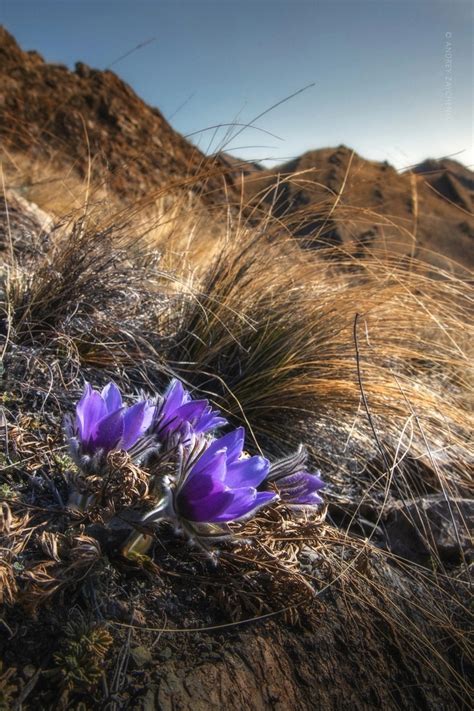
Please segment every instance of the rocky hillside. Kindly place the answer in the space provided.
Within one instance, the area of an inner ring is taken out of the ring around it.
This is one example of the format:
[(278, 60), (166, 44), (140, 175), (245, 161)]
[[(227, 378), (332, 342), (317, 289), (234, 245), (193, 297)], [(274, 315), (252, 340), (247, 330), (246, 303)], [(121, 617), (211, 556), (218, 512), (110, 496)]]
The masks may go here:
[(208, 159), (170, 126), (158, 109), (150, 107), (137, 96), (131, 88), (111, 71), (97, 71), (78, 61), (73, 73), (64, 65), (46, 63), (36, 51), (24, 52), (8, 32), (0, 27), (0, 125), (0, 136), (6, 149), (27, 151), (32, 156), (44, 156), (74, 167), (82, 177), (87, 174), (91, 157), (93, 173), (100, 182), (105, 180), (108, 188), (125, 198), (134, 198), (174, 182), (178, 185), (191, 184), (194, 192), (203, 192), (211, 202), (216, 196), (222, 199), (224, 184), (220, 170), (213, 159)]
[(365, 160), (345, 146), (311, 151), (292, 161), (276, 168), (256, 174), (246, 181), (247, 197), (265, 210), (271, 203), (277, 216), (282, 216), (294, 234), (312, 246), (332, 244), (342, 246), (355, 256), (362, 256), (368, 251), (390, 249), (428, 259), (431, 263), (447, 266), (446, 257), (468, 267), (474, 266), (472, 203), (474, 192), (474, 173), (453, 160), (436, 161), (428, 160), (410, 172), (399, 173), (386, 162), (381, 163)]

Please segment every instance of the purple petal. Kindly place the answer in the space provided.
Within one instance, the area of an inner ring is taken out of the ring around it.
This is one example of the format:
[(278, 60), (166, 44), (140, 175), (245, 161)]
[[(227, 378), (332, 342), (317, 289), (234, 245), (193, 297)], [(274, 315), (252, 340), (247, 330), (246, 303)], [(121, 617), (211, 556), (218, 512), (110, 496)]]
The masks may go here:
[(231, 464), (241, 456), (244, 444), (245, 436), (245, 430), (242, 426), (225, 435), (219, 439), (221, 446), (226, 447), (227, 453), (227, 465)]
[(164, 397), (159, 414), (159, 421), (155, 431), (164, 434), (170, 434), (180, 430), (184, 422), (190, 423), (196, 433), (204, 433), (227, 423), (226, 419), (219, 416), (219, 412), (212, 409), (206, 399), (192, 400), (191, 396), (179, 380), (175, 379), (171, 383)]
[(109, 384), (104, 387), (101, 394), (107, 408), (107, 411), (109, 414), (118, 410), (122, 408), (122, 399), (121, 394), (118, 388), (112, 380)]
[(232, 463), (242, 455), (245, 437), (245, 431), (244, 427), (240, 427), (220, 438), (221, 446), (225, 446), (227, 450), (227, 461), (228, 465)]
[(255, 503), (257, 493), (254, 488), (245, 487), (232, 491), (233, 499), (222, 513), (217, 517), (219, 521), (226, 521), (235, 520), (244, 516), (250, 511), (251, 511)]
[(214, 442), (219, 444), (219, 449), (225, 448), (227, 452), (227, 464), (228, 466), (238, 459), (242, 454), (245, 436), (245, 431), (243, 427), (240, 427), (235, 430), (221, 437)]
[(219, 481), (208, 475), (201, 475), (187, 480), (186, 484), (182, 488), (178, 494), (180, 501), (184, 501), (196, 503), (207, 497), (214, 492), (225, 490), (225, 486)]
[(192, 424), (197, 421), (203, 414), (208, 404), (206, 400), (193, 400), (182, 405), (173, 412), (171, 416), (179, 422), (184, 420)]
[(146, 431), (149, 427), (153, 418), (155, 408), (149, 405), (146, 401), (142, 401), (126, 409), (123, 415), (124, 427), (121, 448), (126, 451), (131, 448)]
[(149, 402), (151, 401), (145, 401), (145, 408), (144, 417), (142, 425), (143, 429), (143, 434), (150, 428), (155, 417), (157, 407)]
[(107, 415), (107, 409), (104, 401), (99, 393), (93, 390), (89, 383), (86, 383), (83, 395), (76, 407), (76, 424), (81, 441), (86, 443), (91, 437), (95, 435), (99, 421)]
[(226, 418), (217, 415), (216, 412), (211, 410), (210, 412), (204, 414), (199, 420), (196, 425), (195, 429), (196, 433), (206, 433), (228, 424)]
[(98, 424), (96, 433), (91, 437), (91, 444), (94, 449), (103, 449), (106, 451), (111, 451), (116, 447), (122, 437), (124, 429), (124, 417), (122, 409), (108, 415), (99, 422)]
[(86, 431), (86, 421), (85, 417), (86, 406), (92, 392), (92, 386), (87, 382), (85, 382), (84, 390), (80, 400), (79, 401), (76, 406), (76, 428), (79, 436), (82, 440)]
[(282, 501), (289, 504), (298, 505), (313, 505), (322, 503), (322, 498), (316, 493), (325, 486), (324, 482), (316, 475), (303, 471), (280, 479), (276, 482)]
[(193, 443), (195, 436), (194, 430), (193, 429), (189, 422), (183, 422), (179, 428), (179, 429), (172, 433), (179, 437), (179, 443), (188, 448), (192, 448)]
[(187, 487), (189, 482), (202, 476), (209, 476), (218, 481), (224, 481), (226, 474), (226, 453), (225, 449), (220, 449), (216, 451), (213, 451), (211, 456), (208, 456), (208, 451), (207, 449), (192, 468), (183, 487)]
[(247, 516), (252, 515), (260, 508), (277, 500), (279, 497), (272, 492), (257, 492), (253, 489), (244, 488), (233, 491), (234, 497), (233, 501), (218, 515), (213, 520), (213, 522), (226, 522), (234, 520), (236, 521)]
[(177, 497), (177, 504), (179, 512), (182, 516), (190, 521), (195, 521), (201, 523), (212, 523), (219, 514), (226, 508), (233, 498), (232, 492), (228, 491), (221, 485), (221, 487), (215, 487), (212, 494), (196, 501), (187, 498), (182, 490)]
[(208, 463), (212, 461), (217, 452), (224, 450), (226, 451), (226, 459), (227, 463), (232, 462), (241, 455), (245, 433), (243, 426), (211, 442), (199, 459), (193, 468), (193, 473), (199, 473), (207, 467)]
[(181, 382), (175, 378), (171, 383), (166, 392), (164, 398), (162, 413), (164, 416), (163, 420), (172, 413), (179, 407), (189, 401), (189, 394), (184, 389)]
[(227, 424), (226, 418), (220, 416), (220, 411), (212, 409), (207, 400), (206, 401), (206, 406), (205, 410), (199, 418), (194, 424), (196, 433), (206, 433), (218, 428)]
[(232, 488), (238, 488), (245, 486), (258, 487), (266, 478), (269, 470), (270, 464), (268, 460), (258, 455), (247, 458), (243, 458), (227, 466), (227, 471), (225, 481), (226, 485)]
[(181, 488), (178, 496), (183, 500), (190, 502), (197, 502), (215, 493), (228, 489), (223, 482), (225, 475), (225, 452), (218, 452), (208, 470), (195, 476), (189, 476)]

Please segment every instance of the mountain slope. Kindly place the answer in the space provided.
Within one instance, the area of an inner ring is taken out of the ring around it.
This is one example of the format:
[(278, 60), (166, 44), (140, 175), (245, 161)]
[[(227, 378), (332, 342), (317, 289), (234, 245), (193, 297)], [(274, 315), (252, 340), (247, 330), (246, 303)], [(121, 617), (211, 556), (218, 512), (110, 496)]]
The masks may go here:
[(158, 109), (150, 107), (138, 97), (130, 87), (112, 72), (94, 70), (82, 63), (77, 63), (74, 73), (62, 65), (46, 63), (38, 53), (22, 51), (14, 39), (4, 28), (0, 28), (0, 95), (4, 96), (0, 108), (0, 133), (4, 146), (8, 149), (27, 151), (32, 156), (42, 155), (75, 167), (81, 176), (86, 176), (92, 159), (93, 176), (103, 181), (105, 168), (107, 186), (122, 197), (133, 198), (176, 181), (179, 185), (189, 180), (194, 192), (203, 192), (211, 202), (216, 194), (222, 199), (224, 184), (214, 160), (208, 159), (170, 126)]
[(456, 161), (448, 159), (434, 160), (436, 159), (428, 159), (413, 168), (413, 172), (422, 175), (426, 184), (431, 186), (440, 195), (464, 209), (472, 212), (474, 192), (474, 173), (470, 170)]
[(431, 263), (446, 266), (446, 258), (470, 267), (474, 266), (472, 213), (473, 173), (454, 161), (427, 161), (411, 172), (399, 173), (386, 162), (380, 163), (363, 159), (345, 146), (309, 151), (293, 161), (245, 179), (247, 198), (256, 205), (260, 201), (262, 209), (272, 203), (274, 213), (282, 218), (296, 236), (313, 246), (333, 244), (346, 248), (353, 256), (361, 256), (369, 250), (396, 250), (402, 255), (413, 254), (427, 258)]

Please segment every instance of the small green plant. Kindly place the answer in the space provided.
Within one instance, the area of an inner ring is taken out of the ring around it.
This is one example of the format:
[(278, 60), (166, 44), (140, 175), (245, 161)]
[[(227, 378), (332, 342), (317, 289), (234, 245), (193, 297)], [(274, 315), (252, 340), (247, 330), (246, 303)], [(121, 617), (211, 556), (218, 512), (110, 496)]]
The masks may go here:
[(65, 472), (70, 470), (75, 467), (73, 461), (67, 453), (53, 453), (53, 459), (55, 464), (61, 472)]
[[(0, 498), (4, 498), (7, 499), (15, 497), (15, 493), (9, 484), (5, 483), (0, 484)], [(0, 465), (6, 463), (6, 459), (4, 455), (0, 453)]]
[(80, 612), (75, 613), (65, 627), (65, 635), (59, 651), (54, 655), (55, 668), (54, 673), (60, 676), (63, 695), (68, 696), (72, 693), (92, 693), (103, 675), (103, 662), (113, 641), (112, 637), (104, 625), (90, 624)]
[[(6, 391), (0, 395), (0, 402), (4, 405), (10, 404), (14, 403), (18, 401), (18, 397), (15, 393), (8, 391)], [(3, 373), (0, 373), (0, 378), (2, 374)]]

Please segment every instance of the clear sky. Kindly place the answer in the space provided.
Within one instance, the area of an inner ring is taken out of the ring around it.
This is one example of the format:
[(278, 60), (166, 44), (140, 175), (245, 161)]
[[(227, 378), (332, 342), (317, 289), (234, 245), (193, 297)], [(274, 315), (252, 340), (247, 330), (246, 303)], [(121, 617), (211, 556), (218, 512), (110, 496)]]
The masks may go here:
[[(345, 143), (370, 160), (388, 160), (399, 169), (427, 158), (459, 153), (455, 158), (472, 167), (474, 163), (473, 130), (473, 4), (466, 0), (0, 0), (0, 20), (25, 49), (37, 49), (48, 61), (65, 63), (72, 68), (78, 59), (96, 68), (112, 67), (148, 103), (159, 108), (175, 129), (186, 135), (197, 132), (192, 138), (206, 153), (225, 145), (227, 151), (246, 159), (268, 159), (280, 163), (309, 149)], [(247, 123), (280, 100), (314, 82), (313, 86), (256, 120), (254, 125), (279, 137), (248, 128), (227, 143), (226, 129), (204, 131), (213, 125), (238, 121)], [(153, 40), (120, 60), (127, 52), (153, 38)]]

